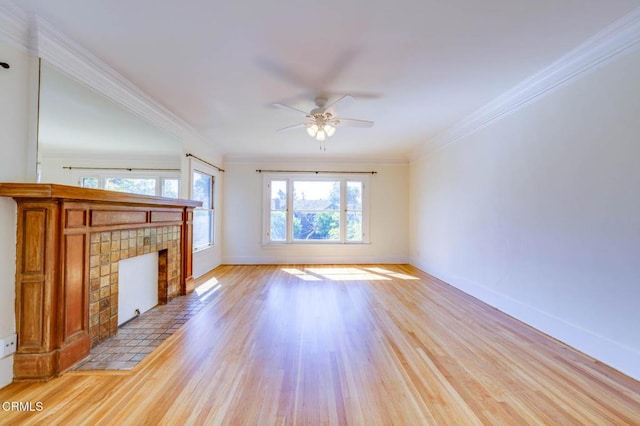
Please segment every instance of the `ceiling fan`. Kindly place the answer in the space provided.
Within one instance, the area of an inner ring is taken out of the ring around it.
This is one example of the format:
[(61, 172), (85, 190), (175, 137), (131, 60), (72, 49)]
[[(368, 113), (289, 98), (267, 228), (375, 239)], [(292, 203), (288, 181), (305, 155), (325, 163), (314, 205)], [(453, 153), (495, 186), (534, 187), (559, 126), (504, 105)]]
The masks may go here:
[(319, 141), (321, 150), (326, 151), (325, 140), (335, 134), (335, 127), (372, 127), (375, 122), (363, 120), (337, 117), (334, 110), (338, 106), (345, 108), (353, 102), (354, 98), (349, 95), (344, 95), (332, 103), (327, 106), (327, 97), (323, 96), (319, 96), (315, 98), (316, 107), (308, 112), (302, 110), (285, 104), (277, 103), (273, 105), (280, 108), (293, 110), (305, 115), (305, 120), (301, 123), (278, 129), (278, 131), (284, 131), (304, 127), (309, 135)]

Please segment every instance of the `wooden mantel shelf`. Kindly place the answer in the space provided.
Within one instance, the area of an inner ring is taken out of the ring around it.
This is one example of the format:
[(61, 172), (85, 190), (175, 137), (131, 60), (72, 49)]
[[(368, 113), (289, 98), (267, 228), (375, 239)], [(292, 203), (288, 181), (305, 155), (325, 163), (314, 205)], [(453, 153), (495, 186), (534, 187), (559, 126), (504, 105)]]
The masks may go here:
[(85, 188), (65, 185), (44, 183), (45, 184), (29, 183), (0, 183), (0, 196), (9, 197), (16, 199), (20, 198), (29, 199), (59, 199), (81, 201), (89, 201), (109, 203), (145, 205), (154, 206), (180, 206), (193, 208), (203, 206), (199, 201), (133, 194), (106, 190)]
[(89, 354), (90, 347), (117, 333), (118, 261), (123, 259), (155, 251), (163, 252), (159, 267), (158, 296), (160, 304), (193, 290), (192, 265), (192, 245), (193, 209), (202, 205), (199, 201), (148, 196), (54, 184), (14, 183), (0, 183), (0, 196), (13, 198), (17, 204), (16, 273), (16, 323), (18, 338), (17, 350), (14, 360), (14, 378), (20, 380), (45, 380), (63, 373)]

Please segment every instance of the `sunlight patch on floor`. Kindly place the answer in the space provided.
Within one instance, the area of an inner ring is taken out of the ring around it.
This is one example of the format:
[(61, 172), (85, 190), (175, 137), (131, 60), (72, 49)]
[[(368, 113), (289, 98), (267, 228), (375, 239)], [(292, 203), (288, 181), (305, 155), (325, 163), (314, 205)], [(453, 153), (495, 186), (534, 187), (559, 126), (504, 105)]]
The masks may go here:
[(371, 267), (367, 268), (363, 268), (369, 271), (387, 275), (388, 276), (404, 280), (419, 280), (420, 278), (401, 273), (394, 272), (383, 268), (375, 267)]
[(389, 281), (391, 278), (386, 277), (363, 270), (359, 268), (351, 267), (327, 267), (325, 268), (320, 267), (316, 268), (306, 268), (307, 271), (333, 281)]
[(281, 270), (298, 278), (305, 281), (320, 281), (324, 279), (335, 281), (391, 281), (392, 279), (411, 280), (419, 280), (420, 278), (379, 267), (368, 267), (364, 268), (350, 267), (313, 267), (302, 270), (295, 268), (281, 268)]
[(216, 278), (211, 278), (199, 286), (194, 290), (197, 295), (200, 299), (205, 299), (214, 294), (217, 290), (221, 288), (221, 285)]
[(306, 281), (321, 281), (321, 279), (313, 275), (308, 274), (305, 272), (298, 269), (290, 268), (282, 268), (283, 271), (295, 276), (300, 279)]

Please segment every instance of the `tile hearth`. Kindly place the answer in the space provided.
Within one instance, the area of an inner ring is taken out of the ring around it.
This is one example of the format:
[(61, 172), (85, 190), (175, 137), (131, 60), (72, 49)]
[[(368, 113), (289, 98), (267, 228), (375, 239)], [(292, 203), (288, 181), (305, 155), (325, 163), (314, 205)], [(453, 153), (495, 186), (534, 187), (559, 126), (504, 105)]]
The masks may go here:
[(91, 349), (89, 356), (73, 367), (71, 371), (92, 370), (129, 370), (133, 368), (150, 353), (204, 307), (214, 298), (211, 293), (203, 297), (194, 292), (188, 295), (178, 297), (164, 305), (159, 305), (119, 327), (117, 334)]

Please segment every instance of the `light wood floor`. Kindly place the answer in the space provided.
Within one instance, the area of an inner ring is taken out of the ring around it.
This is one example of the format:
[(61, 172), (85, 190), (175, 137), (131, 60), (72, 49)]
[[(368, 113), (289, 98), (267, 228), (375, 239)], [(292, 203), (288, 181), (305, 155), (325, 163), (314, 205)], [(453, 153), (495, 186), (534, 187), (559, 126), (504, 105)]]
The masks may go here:
[(212, 302), (129, 373), (70, 372), (47, 383), (15, 383), (0, 391), (0, 401), (43, 402), (42, 412), (0, 412), (0, 424), (243, 424), (254, 425), (285, 424), (465, 424), (555, 424), (640, 424), (640, 383), (629, 378), (549, 338), (407, 265), (295, 266), (222, 266), (199, 281), (216, 280), (221, 286)]

